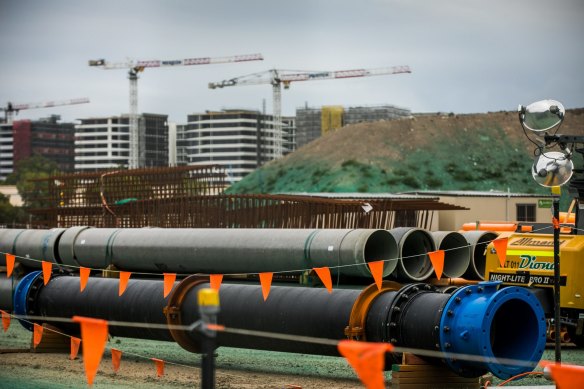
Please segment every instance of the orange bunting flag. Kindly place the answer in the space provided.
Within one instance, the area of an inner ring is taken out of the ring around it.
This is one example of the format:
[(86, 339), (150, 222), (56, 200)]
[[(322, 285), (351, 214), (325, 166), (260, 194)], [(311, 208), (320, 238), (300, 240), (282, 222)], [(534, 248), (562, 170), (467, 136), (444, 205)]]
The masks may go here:
[(381, 290), (382, 286), (383, 271), (384, 263), (383, 261), (377, 261), (375, 262), (369, 262), (368, 265), (371, 273), (378, 288), (378, 290)]
[(88, 279), (90, 274), (90, 269), (85, 267), (80, 267), (80, 291), (83, 292), (87, 284)]
[(392, 344), (382, 343), (373, 343), (348, 340), (341, 340), (338, 344), (338, 349), (340, 354), (347, 359), (348, 363), (351, 365), (366, 388), (371, 389), (385, 389), (384, 378), (385, 352), (391, 352), (393, 348)]
[(166, 298), (171, 291), (174, 285), (174, 283), (176, 279), (176, 273), (163, 273), (164, 279), (164, 288), (163, 297)]
[(70, 347), (70, 360), (75, 360), (78, 354), (81, 341), (81, 339), (76, 337), (71, 336)]
[(6, 332), (8, 329), (10, 325), (11, 317), (10, 319), (10, 314), (2, 310), (0, 310), (1, 315), (2, 319), (2, 324), (4, 332)]
[(554, 217), (552, 217), (552, 223), (555, 230), (560, 229), (560, 223), (558, 219)]
[(81, 326), (81, 337), (83, 344), (83, 358), (88, 385), (92, 386), (94, 378), (99, 366), (104, 351), (108, 336), (108, 321), (78, 316), (75, 316), (72, 318), (74, 322), (79, 322)]
[(150, 359), (153, 361), (154, 361), (156, 367), (157, 373), (157, 377), (160, 377), (164, 375), (164, 361), (159, 359), (153, 358)]
[(331, 292), (332, 294), (332, 282), (330, 270), (328, 267), (321, 267), (319, 268), (314, 268), (314, 270), (330, 294)]
[(52, 270), (52, 262), (42, 261), (42, 268), (44, 283), (44, 285), (47, 285), (50, 279)]
[(504, 267), (506, 259), (507, 251), (508, 238), (499, 238), (492, 241), (495, 248), (497, 256), (498, 256), (501, 267)]
[(553, 362), (543, 361), (539, 365), (550, 368), (551, 377), (556, 384), (558, 388), (565, 389), (578, 389), (584, 387), (584, 366), (571, 365), (567, 364), (557, 364)]
[(211, 274), (210, 277), (210, 287), (218, 292), (220, 288), (222, 282), (223, 276), (222, 274)]
[(14, 268), (15, 262), (15, 256), (11, 254), (6, 254), (5, 257), (6, 262), (7, 274), (6, 272), (8, 278), (11, 277)]
[(428, 255), (429, 257), (436, 274), (437, 279), (440, 280), (441, 277), (443, 272), (444, 264), (444, 260), (445, 254), (444, 250), (436, 250), (438, 251), (429, 252)]
[(273, 276), (273, 272), (266, 272), (262, 273), (259, 273), (260, 282), (261, 284), (263, 297), (265, 302), (267, 299), (269, 294)]
[(125, 291), (130, 277), (132, 272), (120, 271), (119, 276), (119, 296), (123, 296), (122, 295)]
[(41, 325), (34, 323), (33, 338), (33, 346), (36, 350), (36, 348), (41, 341), (43, 333), (43, 328)]
[(120, 367), (121, 359), (122, 355), (122, 351), (121, 351), (117, 349), (111, 348), (112, 365), (114, 373), (117, 373)]

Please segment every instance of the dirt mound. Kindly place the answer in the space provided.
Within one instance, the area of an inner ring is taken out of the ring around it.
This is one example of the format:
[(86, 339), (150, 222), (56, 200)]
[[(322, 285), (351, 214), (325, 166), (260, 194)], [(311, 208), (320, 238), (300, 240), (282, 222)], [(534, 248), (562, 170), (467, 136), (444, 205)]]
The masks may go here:
[[(529, 173), (531, 166), (534, 147), (526, 138), (519, 124), (516, 112), (496, 112), (483, 114), (424, 114), (402, 119), (355, 124), (344, 127), (317, 139), (278, 161), (274, 161), (257, 170), (229, 189), (229, 193), (322, 192), (395, 192), (411, 190), (509, 190), (528, 193), (543, 190), (533, 184)], [(565, 122), (560, 129), (560, 133), (584, 135), (584, 109), (567, 110)]]

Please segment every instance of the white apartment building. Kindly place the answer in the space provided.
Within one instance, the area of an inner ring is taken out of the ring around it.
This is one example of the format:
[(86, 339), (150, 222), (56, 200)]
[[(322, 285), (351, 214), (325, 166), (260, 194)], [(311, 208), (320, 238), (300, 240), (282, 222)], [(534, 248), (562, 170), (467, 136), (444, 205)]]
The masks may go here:
[[(130, 141), (129, 140), (129, 115), (81, 119), (81, 123), (75, 126), (75, 171), (83, 171), (87, 172), (128, 166)], [(150, 114), (141, 114), (139, 120), (139, 167), (168, 166), (168, 128), (166, 115)]]
[[(236, 182), (263, 164), (276, 158), (275, 148), (276, 134), (273, 117), (254, 111), (232, 109), (234, 110), (208, 111), (204, 113), (188, 115), (188, 123), (184, 126), (179, 126), (177, 136), (178, 143), (177, 148), (178, 163), (185, 162), (190, 165), (205, 164), (216, 164), (224, 167), (229, 181)], [(282, 150), (284, 155), (294, 150), (294, 120), (290, 118), (283, 118)], [(182, 154), (186, 160), (180, 158)]]
[(0, 124), (0, 181), (5, 180), (13, 171), (13, 131), (12, 124)]

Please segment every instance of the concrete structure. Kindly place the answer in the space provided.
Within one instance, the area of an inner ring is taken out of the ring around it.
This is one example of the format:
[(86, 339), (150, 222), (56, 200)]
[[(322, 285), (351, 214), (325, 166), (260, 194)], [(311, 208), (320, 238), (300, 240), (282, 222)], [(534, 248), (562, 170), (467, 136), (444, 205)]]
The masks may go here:
[[(185, 160), (189, 165), (206, 164), (217, 164), (224, 167), (231, 182), (236, 182), (263, 164), (274, 159), (275, 155), (275, 134), (273, 117), (269, 115), (264, 115), (256, 111), (234, 109), (218, 111), (207, 111), (203, 113), (188, 115), (188, 123), (183, 127), (177, 126), (177, 164)], [(283, 145), (285, 155), (294, 149), (294, 118), (283, 118), (284, 141)]]
[[(81, 123), (75, 126), (75, 171), (91, 171), (115, 168), (122, 166), (128, 166), (129, 158), (129, 115), (80, 119)], [(140, 137), (139, 142), (139, 167), (168, 166), (169, 160), (168, 154), (169, 150), (167, 115), (145, 113), (139, 116)]]
[(344, 108), (341, 106), (324, 106), (320, 108), (297, 108), (296, 112), (297, 142), (297, 147), (301, 147), (306, 144), (318, 138), (326, 132), (335, 130), (345, 125), (362, 122), (366, 122), (382, 120), (388, 120), (410, 116), (411, 112), (409, 109), (401, 108), (391, 105), (382, 105), (380, 106), (354, 107)]
[(443, 202), (468, 208), (468, 211), (439, 211), (439, 219), (437, 225), (437, 230), (450, 231), (459, 230), (464, 223), (480, 221), (484, 222), (489, 221), (531, 222), (540, 223), (551, 223), (551, 205), (553, 195), (500, 192), (480, 191), (416, 191), (406, 193), (419, 195), (436, 196)]
[(28, 120), (15, 120), (12, 125), (6, 124), (0, 125), (0, 180), (4, 180), (7, 176), (13, 172), (14, 168), (19, 161), (35, 155), (40, 155), (56, 163), (60, 172), (72, 172), (74, 168), (74, 123), (60, 123), (58, 114), (52, 116), (34, 121)]

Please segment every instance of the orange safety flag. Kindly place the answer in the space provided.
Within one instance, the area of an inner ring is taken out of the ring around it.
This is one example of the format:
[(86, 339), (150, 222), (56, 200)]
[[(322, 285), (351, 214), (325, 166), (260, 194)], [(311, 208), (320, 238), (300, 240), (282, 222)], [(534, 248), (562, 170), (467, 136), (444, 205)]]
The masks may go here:
[(498, 256), (501, 267), (504, 267), (506, 259), (507, 251), (508, 238), (499, 238), (492, 241), (495, 248), (497, 256)]
[(210, 277), (210, 287), (218, 292), (220, 288), (222, 282), (223, 276), (222, 274), (211, 274)]
[(152, 361), (154, 361), (156, 367), (157, 373), (157, 377), (160, 377), (164, 375), (164, 361), (156, 358), (151, 358)]
[(444, 260), (445, 254), (444, 250), (436, 250), (438, 251), (429, 252), (428, 255), (432, 264), (433, 267), (436, 274), (437, 279), (440, 280), (441, 277), (443, 272), (444, 264)]
[(80, 291), (83, 292), (86, 286), (90, 273), (90, 269), (85, 267), (80, 267)]
[(571, 365), (567, 364), (558, 364), (546, 361), (541, 361), (539, 365), (550, 368), (551, 376), (559, 389), (579, 389), (584, 387), (584, 366)]
[(117, 373), (120, 367), (121, 359), (122, 355), (122, 351), (119, 350), (114, 348), (111, 348), (112, 365), (114, 373)]
[(123, 296), (122, 295), (125, 291), (130, 277), (132, 272), (120, 271), (119, 278), (119, 296)]
[(7, 276), (8, 278), (11, 277), (14, 268), (15, 262), (15, 256), (11, 254), (6, 254), (5, 256), (7, 272)]
[(259, 273), (260, 282), (261, 284), (263, 297), (265, 302), (267, 299), (269, 294), (273, 276), (273, 272), (262, 272), (264, 273)]
[(108, 336), (108, 322), (104, 320), (77, 316), (73, 316), (73, 322), (79, 322), (81, 326), (81, 337), (83, 344), (83, 358), (88, 385), (92, 386), (94, 378), (99, 366), (104, 351)]
[(383, 270), (384, 265), (384, 261), (377, 261), (375, 262), (369, 262), (368, 265), (371, 273), (378, 288), (378, 290), (381, 290), (382, 286)]
[(36, 348), (41, 341), (43, 333), (43, 328), (41, 325), (34, 323), (33, 338), (33, 348), (37, 349)]
[(44, 283), (44, 285), (47, 285), (50, 279), (52, 270), (52, 262), (42, 261), (42, 268)]
[(174, 285), (174, 283), (176, 279), (176, 273), (163, 273), (164, 279), (164, 286), (163, 297), (166, 298), (171, 291)]
[(558, 219), (554, 217), (552, 217), (552, 222), (554, 229), (560, 229), (560, 223)]
[(81, 339), (76, 337), (71, 336), (70, 347), (70, 360), (73, 360), (77, 357), (81, 341)]
[(314, 268), (315, 271), (322, 282), (327, 289), (329, 293), (332, 293), (332, 282), (330, 270), (328, 267), (322, 267), (318, 268)]
[(367, 389), (385, 389), (384, 378), (385, 351), (391, 352), (393, 348), (392, 344), (382, 343), (377, 343), (363, 342), (348, 340), (341, 340), (338, 344), (338, 349), (341, 355), (344, 356), (356, 372), (358, 376)]
[(8, 329), (9, 328), (11, 319), (9, 314), (3, 310), (0, 310), (1, 315), (2, 319), (2, 324), (4, 332), (6, 332)]

